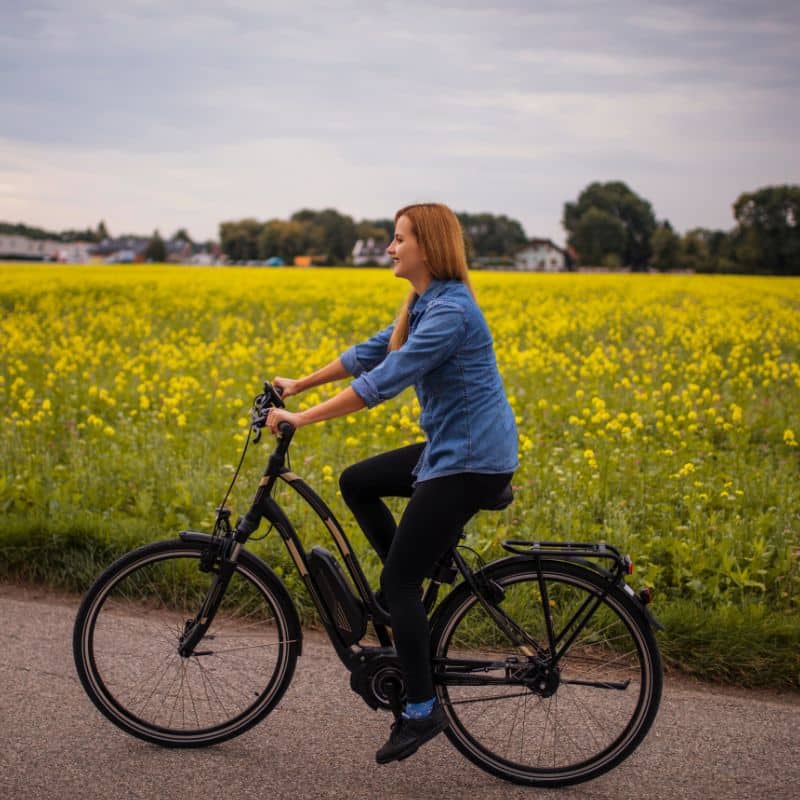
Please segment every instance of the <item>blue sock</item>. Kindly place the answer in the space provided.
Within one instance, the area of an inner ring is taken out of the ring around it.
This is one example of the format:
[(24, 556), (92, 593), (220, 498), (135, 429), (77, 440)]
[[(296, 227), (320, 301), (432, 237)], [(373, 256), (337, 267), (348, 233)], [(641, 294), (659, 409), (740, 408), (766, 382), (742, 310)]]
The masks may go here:
[(428, 700), (416, 703), (407, 703), (403, 716), (408, 719), (421, 719), (430, 715), (433, 709), (435, 702), (435, 697)]

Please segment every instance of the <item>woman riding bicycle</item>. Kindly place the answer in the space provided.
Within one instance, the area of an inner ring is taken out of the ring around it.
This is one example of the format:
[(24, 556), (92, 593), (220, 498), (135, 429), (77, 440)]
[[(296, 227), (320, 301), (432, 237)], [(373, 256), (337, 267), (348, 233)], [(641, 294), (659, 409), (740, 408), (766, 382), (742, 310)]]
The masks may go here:
[[(297, 428), (379, 405), (413, 384), (421, 407), (420, 423), (427, 441), (387, 452), (348, 467), (339, 478), (342, 496), (384, 564), (381, 580), (381, 600), (390, 612), (396, 651), (406, 676), (407, 698), (406, 710), (375, 757), (380, 764), (407, 757), (446, 727), (445, 716), (435, 703), (430, 657), (428, 620), (420, 595), (420, 586), (438, 560), (456, 544), (464, 526), (476, 512), (502, 494), (517, 466), (517, 428), (496, 364), (491, 336), (470, 284), (462, 230), (455, 214), (445, 205), (428, 203), (406, 206), (395, 214), (395, 235), (388, 248), (395, 276), (409, 280), (412, 288), (395, 322), (368, 340), (349, 349), (331, 363), (302, 379), (274, 378), (285, 398), (324, 383), (355, 376), (350, 386), (330, 399), (298, 413), (272, 408), (266, 421), (273, 434), (284, 419)], [(410, 498), (398, 525), (381, 498), (393, 496)]]

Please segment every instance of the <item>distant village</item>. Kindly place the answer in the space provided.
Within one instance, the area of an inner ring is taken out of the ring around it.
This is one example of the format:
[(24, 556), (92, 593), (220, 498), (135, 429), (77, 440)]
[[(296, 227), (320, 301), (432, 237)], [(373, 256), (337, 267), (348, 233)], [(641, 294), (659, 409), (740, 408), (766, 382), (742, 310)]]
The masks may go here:
[[(56, 239), (37, 239), (21, 235), (0, 233), (0, 259), (42, 261), (65, 263), (98, 263), (119, 264), (142, 263), (146, 261), (145, 254), (151, 237), (127, 236), (105, 239), (99, 243), (80, 241), (63, 242)], [(204, 264), (208, 265), (225, 263), (221, 248), (216, 244), (210, 248), (190, 242), (183, 238), (174, 238), (164, 242), (166, 251), (166, 260), (171, 263)]]
[[(19, 260), (68, 263), (134, 264), (147, 262), (146, 252), (151, 241), (150, 237), (128, 236), (104, 239), (100, 242), (71, 241), (65, 242), (54, 239), (36, 239), (21, 235), (0, 233), (0, 260)], [(520, 271), (556, 272), (569, 270), (574, 264), (573, 254), (546, 238), (532, 238), (512, 255), (498, 258), (480, 257), (473, 259), (472, 268)], [(208, 265), (286, 266), (284, 260), (274, 256), (261, 261), (230, 261), (218, 244), (197, 244), (178, 237), (164, 241), (166, 262), (175, 264)], [(392, 263), (386, 252), (387, 242), (370, 238), (356, 240), (349, 262), (353, 267), (386, 266)], [(314, 255), (298, 255), (290, 266), (311, 266), (318, 262)]]

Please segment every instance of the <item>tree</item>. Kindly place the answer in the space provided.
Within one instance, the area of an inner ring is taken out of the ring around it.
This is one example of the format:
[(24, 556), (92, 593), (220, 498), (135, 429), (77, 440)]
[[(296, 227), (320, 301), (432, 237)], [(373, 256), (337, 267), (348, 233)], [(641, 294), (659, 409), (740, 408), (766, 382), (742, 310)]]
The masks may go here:
[(528, 239), (520, 222), (504, 215), (495, 215), (488, 213), (472, 214), (460, 211), (457, 215), (462, 227), (469, 252), (476, 257), (497, 257), (510, 256), (526, 244)]
[(274, 219), (269, 221), (263, 226), (259, 239), (259, 257), (264, 260), (278, 255), (287, 263), (291, 264), (296, 256), (308, 253), (311, 246), (311, 229), (307, 223), (296, 222)]
[(180, 240), (191, 245), (193, 241), (191, 237), (188, 233), (185, 228), (181, 228), (174, 233), (171, 238), (172, 241)]
[(220, 240), (223, 252), (233, 261), (247, 261), (259, 259), (259, 239), (263, 225), (253, 218), (235, 221), (220, 223)]
[[(364, 219), (357, 224), (357, 232), (358, 238), (365, 239), (369, 238), (380, 239), (384, 239), (388, 242), (392, 240), (394, 236), (395, 224), (394, 219), (383, 218), (374, 220)], [(379, 230), (382, 234), (377, 234)]]
[(686, 270), (699, 273), (714, 272), (713, 266), (710, 254), (707, 234), (711, 232), (697, 228), (686, 232), (680, 241), (679, 260), (681, 267)]
[(104, 220), (101, 220), (98, 225), (96, 235), (97, 241), (101, 242), (107, 239), (110, 239), (111, 237), (108, 231)]
[[(651, 204), (631, 190), (623, 181), (604, 183), (594, 182), (584, 189), (576, 203), (565, 203), (562, 223), (568, 234), (568, 243), (578, 251), (580, 264), (601, 263), (590, 257), (600, 250), (607, 254), (616, 253), (622, 262), (638, 270), (645, 268), (651, 255), (650, 239), (656, 228), (656, 221)], [(612, 226), (606, 217), (611, 217), (620, 223), (624, 232), (624, 239), (613, 252), (605, 249), (610, 240)], [(592, 245), (586, 238), (587, 232), (595, 228), (605, 236), (603, 245)], [(601, 225), (599, 216), (594, 214), (591, 224), (581, 224), (584, 217), (593, 209), (607, 215)]]
[(734, 232), (736, 259), (750, 272), (800, 275), (800, 186), (794, 185), (766, 186), (755, 192), (742, 194), (733, 205), (733, 212), (739, 228)]
[(618, 217), (596, 207), (590, 207), (577, 221), (568, 242), (578, 251), (580, 263), (584, 265), (602, 265), (611, 267), (622, 264), (626, 241), (626, 228)]
[(380, 225), (368, 220), (363, 220), (356, 224), (356, 233), (357, 239), (365, 241), (371, 239), (377, 242), (386, 242), (387, 246), (393, 237), (393, 222), (391, 223), (392, 229), (390, 233), (384, 225)]
[(724, 273), (741, 272), (741, 266), (735, 261), (735, 243), (733, 237), (724, 231), (714, 230), (698, 227), (687, 231), (681, 239), (679, 259), (682, 268), (690, 271), (704, 273)]
[(164, 262), (166, 259), (166, 248), (164, 242), (159, 233), (158, 230), (155, 230), (145, 250), (144, 256), (146, 260), (156, 262)]
[(316, 254), (324, 256), (327, 264), (338, 264), (345, 263), (350, 257), (357, 238), (356, 225), (352, 217), (340, 213), (334, 209), (325, 209), (321, 211), (315, 211), (308, 209), (304, 209), (293, 214), (289, 221), (307, 226), (309, 242), (311, 247)]
[(664, 221), (656, 229), (651, 237), (651, 266), (655, 269), (662, 272), (670, 271), (680, 268), (681, 239), (674, 231), (668, 221)]

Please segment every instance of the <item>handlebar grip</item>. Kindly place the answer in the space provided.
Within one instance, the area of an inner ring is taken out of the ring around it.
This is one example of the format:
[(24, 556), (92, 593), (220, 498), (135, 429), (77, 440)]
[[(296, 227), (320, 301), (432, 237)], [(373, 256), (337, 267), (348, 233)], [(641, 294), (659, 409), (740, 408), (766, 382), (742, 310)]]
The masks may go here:
[(295, 427), (285, 420), (278, 423), (278, 429), (279, 435), (276, 447), (269, 459), (266, 475), (278, 475), (284, 464), (284, 460), (292, 438), (295, 431)]
[(278, 424), (278, 431), (281, 436), (286, 436), (291, 437), (295, 431), (295, 427), (288, 422), (284, 420)]

